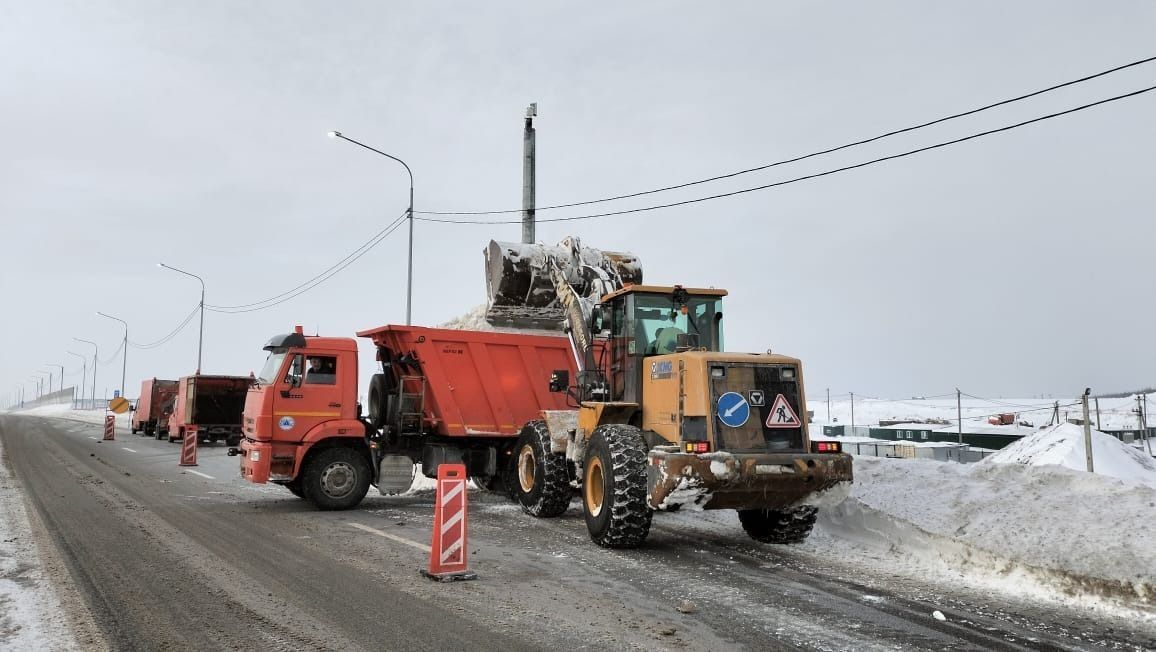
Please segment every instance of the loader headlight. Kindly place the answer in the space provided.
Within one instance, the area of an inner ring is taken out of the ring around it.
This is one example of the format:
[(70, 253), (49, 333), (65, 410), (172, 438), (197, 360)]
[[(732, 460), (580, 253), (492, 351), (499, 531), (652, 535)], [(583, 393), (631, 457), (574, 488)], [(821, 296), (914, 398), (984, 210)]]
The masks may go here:
[(711, 367), (710, 373), (712, 378), (724, 378), (726, 374), (725, 373), (725, 367)]
[(791, 380), (795, 379), (796, 375), (796, 369), (789, 367), (784, 367), (781, 372), (781, 378), (784, 380)]

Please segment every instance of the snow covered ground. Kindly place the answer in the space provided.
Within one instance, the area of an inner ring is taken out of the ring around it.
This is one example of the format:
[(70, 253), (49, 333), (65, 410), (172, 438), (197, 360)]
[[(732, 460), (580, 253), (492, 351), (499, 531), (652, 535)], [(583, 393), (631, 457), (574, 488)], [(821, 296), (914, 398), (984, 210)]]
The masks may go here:
[(1097, 609), (1123, 609), (1148, 620), (1156, 620), (1156, 489), (1143, 482), (1122, 480), (1051, 465), (1038, 466), (993, 462), (965, 465), (932, 461), (859, 457), (855, 461), (855, 481), (848, 499), (836, 507), (821, 511), (816, 544), (832, 543), (843, 548), (846, 554), (864, 556), (912, 571), (929, 571), (1044, 599), (1075, 602)]
[[(46, 578), (22, 499), (22, 494), (5, 464), (0, 464), (0, 650), (79, 650), (62, 611), (61, 603)], [(0, 457), (5, 452), (0, 447)]]
[[(1055, 465), (1078, 471), (1086, 471), (1086, 447), (1083, 427), (1065, 423), (1035, 433), (1001, 450), (987, 459), (987, 463), (1006, 463), (1036, 466)], [(1094, 473), (1127, 481), (1140, 483), (1156, 489), (1156, 459), (1137, 448), (1125, 445), (1112, 436), (1091, 430)]]

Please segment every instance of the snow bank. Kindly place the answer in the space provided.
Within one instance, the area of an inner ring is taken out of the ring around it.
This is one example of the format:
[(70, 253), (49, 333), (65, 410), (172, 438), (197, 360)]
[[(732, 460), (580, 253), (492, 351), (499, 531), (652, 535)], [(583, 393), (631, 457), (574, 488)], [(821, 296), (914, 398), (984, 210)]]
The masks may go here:
[[(1084, 427), (1065, 423), (1038, 432), (1003, 449), (985, 460), (984, 464), (1020, 464), (1032, 466), (1055, 465), (1078, 471), (1086, 471)], [(1130, 482), (1138, 482), (1156, 489), (1156, 459), (1137, 449), (1127, 445), (1112, 436), (1093, 430), (1092, 437), (1093, 466), (1095, 473), (1113, 477)]]
[[(74, 410), (68, 405), (49, 405), (15, 412), (15, 414), (31, 416), (56, 417), (85, 422), (99, 424), (103, 423), (107, 412), (103, 410)], [(116, 415), (118, 427), (128, 427), (131, 417), (131, 411), (120, 415)]]
[(79, 649), (63, 614), (63, 608), (45, 576), (33, 538), (19, 487), (4, 464), (0, 464), (0, 650), (68, 650)]
[(1018, 592), (1087, 597), (1149, 610), (1156, 604), (1156, 489), (1059, 467), (1006, 464), (963, 465), (933, 461), (858, 457), (855, 461), (855, 481), (849, 498), (838, 506), (820, 512), (820, 530), (895, 563), (962, 572), (971, 577), (990, 580)]

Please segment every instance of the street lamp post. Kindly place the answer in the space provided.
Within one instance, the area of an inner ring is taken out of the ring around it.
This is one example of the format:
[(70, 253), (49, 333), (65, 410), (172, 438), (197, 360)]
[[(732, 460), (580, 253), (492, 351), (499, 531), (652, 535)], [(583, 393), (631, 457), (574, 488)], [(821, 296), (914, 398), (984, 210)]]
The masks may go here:
[(200, 375), (202, 364), (203, 336), (204, 314), (205, 287), (203, 279), (195, 274), (170, 266), (160, 262), (158, 266), (164, 268), (192, 277), (198, 280), (201, 284), (200, 311), (200, 324), (198, 346), (198, 360), (195, 374)]
[(337, 131), (328, 132), (329, 137), (342, 139), (398, 162), (405, 168), (409, 176), (409, 203), (407, 211), (408, 227), (408, 260), (407, 283), (406, 316), (406, 325), (411, 325), (412, 307), (413, 263), (413, 248), (414, 214), (413, 207), (414, 185), (412, 170), (404, 161), (397, 157), (348, 137)]
[(122, 365), (122, 375), (120, 391), (120, 397), (125, 398), (125, 377), (127, 365), (128, 333), (128, 324), (123, 320), (99, 311), (96, 314), (119, 322), (124, 325), (125, 331), (123, 342)]
[(95, 409), (96, 374), (98, 363), (98, 346), (95, 342), (84, 339), (74, 337), (73, 339), (80, 342), (91, 344), (94, 348), (94, 361), (93, 376), (91, 394), (91, 403), (88, 409)]
[[(64, 365), (49, 364), (46, 366), (53, 367), (59, 367), (60, 371), (60, 391), (64, 390), (63, 389)], [(51, 384), (49, 388), (51, 394)]]
[[(69, 350), (68, 353), (81, 359), (82, 361), (82, 385), (78, 395), (81, 401), (83, 400), (85, 392), (84, 393), (87, 376), (87, 359), (81, 354)], [(74, 396), (74, 404), (75, 402), (75, 395)]]

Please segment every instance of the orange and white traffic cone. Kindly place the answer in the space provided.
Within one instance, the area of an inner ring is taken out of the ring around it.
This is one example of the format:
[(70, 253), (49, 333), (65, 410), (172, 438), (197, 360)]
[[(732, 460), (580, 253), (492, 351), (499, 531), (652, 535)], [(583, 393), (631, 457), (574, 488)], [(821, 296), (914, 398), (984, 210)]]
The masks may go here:
[(182, 440), (180, 453), (179, 466), (197, 466), (197, 448), (198, 432), (194, 429), (186, 429)]
[(429, 568), (421, 571), (428, 578), (444, 582), (476, 579), (478, 574), (468, 569), (468, 539), (467, 478), (465, 464), (441, 464), (438, 468), (436, 499)]

